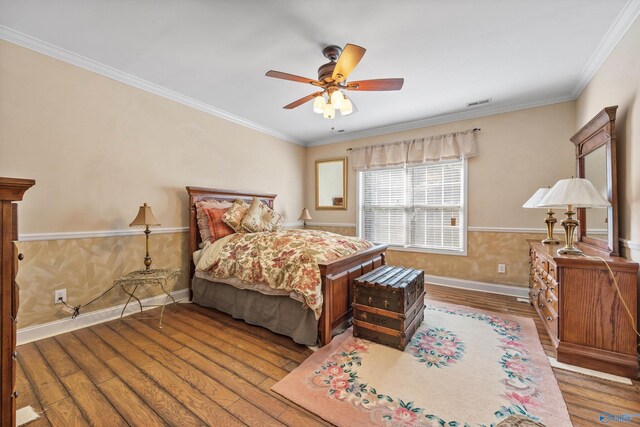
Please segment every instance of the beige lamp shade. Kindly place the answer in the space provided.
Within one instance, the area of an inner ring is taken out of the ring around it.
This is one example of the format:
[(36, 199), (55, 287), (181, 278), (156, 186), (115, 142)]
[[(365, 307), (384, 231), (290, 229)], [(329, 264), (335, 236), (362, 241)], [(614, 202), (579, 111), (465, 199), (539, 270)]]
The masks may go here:
[(160, 226), (160, 225), (154, 216), (152, 212), (151, 207), (144, 203), (143, 206), (140, 206), (139, 211), (136, 217), (129, 225), (131, 227)]
[(299, 218), (299, 220), (305, 220), (303, 221), (309, 220), (313, 219), (312, 218), (307, 208), (303, 208), (303, 209)]
[(605, 208), (611, 206), (611, 203), (603, 197), (589, 180), (582, 178), (572, 178), (558, 181), (548, 192), (543, 198), (538, 205), (540, 207), (549, 207), (566, 206), (570, 205), (579, 208)]
[[(531, 197), (522, 207), (525, 208), (543, 208), (539, 204), (544, 197), (550, 190), (550, 188), (539, 188)], [(555, 208), (565, 207), (563, 206), (552, 206)]]

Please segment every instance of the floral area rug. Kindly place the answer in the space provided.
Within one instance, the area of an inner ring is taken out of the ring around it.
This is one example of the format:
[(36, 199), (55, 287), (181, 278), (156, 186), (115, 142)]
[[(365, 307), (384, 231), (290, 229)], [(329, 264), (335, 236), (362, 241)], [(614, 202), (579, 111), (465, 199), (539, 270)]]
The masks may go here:
[(534, 322), (530, 319), (482, 311), (463, 306), (428, 303), (425, 310), (425, 319), (404, 352), (353, 337), (350, 329), (316, 352), (290, 374), (273, 386), (272, 390), (332, 423), (339, 426), (493, 426), (512, 415), (522, 415), (548, 426), (561, 427), (572, 425), (560, 390), (538, 337)]

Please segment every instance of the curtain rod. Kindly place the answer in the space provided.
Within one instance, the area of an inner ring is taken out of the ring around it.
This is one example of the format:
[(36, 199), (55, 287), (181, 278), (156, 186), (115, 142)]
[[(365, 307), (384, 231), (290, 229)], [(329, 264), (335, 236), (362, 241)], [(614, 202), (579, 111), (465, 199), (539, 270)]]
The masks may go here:
[[(473, 132), (475, 133), (481, 131), (481, 128), (473, 128), (472, 131)], [(354, 149), (352, 148), (347, 148), (346, 151), (351, 151)]]

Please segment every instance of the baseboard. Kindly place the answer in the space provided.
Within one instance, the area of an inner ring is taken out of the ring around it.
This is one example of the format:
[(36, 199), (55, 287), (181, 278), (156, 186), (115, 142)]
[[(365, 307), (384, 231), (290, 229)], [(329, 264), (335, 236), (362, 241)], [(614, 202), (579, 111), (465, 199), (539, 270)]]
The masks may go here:
[(488, 293), (497, 294), (527, 299), (529, 298), (528, 292), (529, 292), (528, 288), (499, 284), (445, 277), (429, 275), (425, 275), (425, 282), (428, 283), (449, 287), (469, 290)]
[[(31, 342), (79, 329), (119, 318), (124, 304), (81, 314), (76, 319), (66, 318), (46, 323), (22, 328), (17, 331), (17, 345), (25, 344)], [(157, 296), (151, 297), (141, 300), (144, 305), (162, 304), (166, 295), (162, 294)], [(182, 289), (171, 293), (175, 300), (187, 299), (189, 296), (189, 289)], [(139, 311), (138, 303), (129, 304), (124, 314), (127, 315)], [(154, 307), (144, 308), (149, 309)]]

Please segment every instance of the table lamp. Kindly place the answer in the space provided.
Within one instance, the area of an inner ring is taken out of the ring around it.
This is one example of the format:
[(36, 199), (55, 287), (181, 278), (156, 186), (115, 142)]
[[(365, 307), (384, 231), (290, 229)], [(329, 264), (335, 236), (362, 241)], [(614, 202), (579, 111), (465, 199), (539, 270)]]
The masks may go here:
[(561, 255), (563, 254), (578, 255), (582, 254), (581, 250), (573, 246), (574, 234), (575, 228), (579, 225), (579, 221), (573, 218), (574, 213), (573, 208), (603, 208), (611, 206), (611, 203), (603, 197), (589, 180), (582, 178), (572, 178), (558, 181), (547, 193), (537, 206), (543, 207), (554, 207), (560, 205), (567, 205), (566, 217), (561, 223), (565, 231), (566, 245), (556, 252)]
[(303, 208), (303, 209), (299, 218), (299, 220), (303, 220), (303, 228), (307, 229), (306, 228), (306, 222), (307, 220), (311, 220), (312, 218), (307, 208)]
[[(555, 213), (552, 208), (559, 208), (563, 206), (554, 206), (552, 207), (548, 207), (547, 212), (547, 216), (545, 220), (547, 228), (547, 237), (541, 242), (544, 244), (558, 244), (559, 240), (554, 238), (553, 233), (554, 226), (557, 220), (554, 216)], [(534, 194), (522, 207), (525, 208), (541, 208), (539, 205), (540, 202), (548, 192), (549, 192), (550, 188), (539, 188)]]
[(146, 268), (144, 272), (149, 273), (151, 272), (150, 267), (152, 260), (149, 254), (149, 234), (151, 233), (150, 226), (160, 226), (160, 225), (154, 216), (152, 212), (151, 207), (144, 203), (143, 206), (140, 206), (139, 211), (136, 217), (129, 225), (131, 227), (146, 227), (144, 232), (146, 236), (146, 254), (144, 260), (144, 264)]

